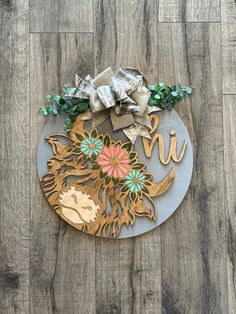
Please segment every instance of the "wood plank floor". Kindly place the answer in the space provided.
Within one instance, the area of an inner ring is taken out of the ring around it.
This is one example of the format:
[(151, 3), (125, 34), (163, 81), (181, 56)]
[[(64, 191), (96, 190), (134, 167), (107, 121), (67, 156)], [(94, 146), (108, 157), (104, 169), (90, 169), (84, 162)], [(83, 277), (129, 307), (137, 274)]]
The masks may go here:
[[(70, 314), (74, 313), (85, 314), (153, 314), (219, 314), (236, 313), (236, 125), (236, 2), (232, 0), (85, 0), (18, 0), (1, 0), (0, 5), (0, 97), (0, 131), (1, 141), (0, 164), (0, 314), (16, 313), (45, 314), (53, 313)], [(192, 98), (176, 107), (191, 135), (194, 151), (194, 173), (189, 192), (177, 212), (158, 229), (134, 239), (109, 241), (85, 235), (77, 231), (58, 218), (49, 207), (40, 189), (36, 168), (36, 150), (39, 136), (45, 122), (37, 113), (37, 108), (48, 93), (57, 92), (64, 83), (72, 83), (75, 73), (92, 75), (111, 65), (116, 68), (122, 65), (136, 66), (145, 73), (149, 81), (181, 82), (195, 86), (196, 90)]]

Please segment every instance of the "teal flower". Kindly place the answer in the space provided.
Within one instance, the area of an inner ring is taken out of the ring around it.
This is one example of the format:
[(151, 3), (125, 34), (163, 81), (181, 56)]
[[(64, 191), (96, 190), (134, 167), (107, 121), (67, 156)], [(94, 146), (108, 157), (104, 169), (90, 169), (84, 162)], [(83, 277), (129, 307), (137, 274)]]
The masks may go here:
[(129, 188), (131, 192), (135, 192), (136, 193), (140, 191), (143, 187), (145, 183), (145, 176), (138, 170), (132, 170), (129, 174), (124, 177), (126, 180), (125, 182)]
[(103, 146), (103, 145), (100, 139), (92, 137), (89, 137), (84, 139), (81, 144), (81, 150), (82, 152), (90, 157), (93, 155), (97, 155), (101, 153)]

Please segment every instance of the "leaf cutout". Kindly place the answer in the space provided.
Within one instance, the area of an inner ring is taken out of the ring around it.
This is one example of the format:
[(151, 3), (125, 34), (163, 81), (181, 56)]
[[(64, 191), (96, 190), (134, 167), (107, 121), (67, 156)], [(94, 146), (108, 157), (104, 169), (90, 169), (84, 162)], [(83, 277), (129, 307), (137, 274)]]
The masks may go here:
[(137, 154), (133, 152), (129, 154), (129, 159), (131, 160), (135, 159), (135, 158)]
[(99, 164), (95, 163), (94, 165), (93, 163), (92, 169), (94, 170), (98, 170), (100, 168)]
[(88, 138), (89, 137), (89, 133), (86, 131), (84, 131), (85, 136)]
[(91, 136), (95, 138), (98, 136), (97, 131), (95, 128), (91, 133)]
[(74, 153), (81, 153), (81, 152), (80, 148), (76, 148), (71, 151)]
[(104, 178), (106, 175), (106, 173), (104, 173), (101, 171), (99, 175), (100, 178)]
[(117, 178), (112, 177), (112, 182), (113, 180), (114, 185), (118, 185), (117, 184), (119, 181), (119, 179)]
[(105, 183), (108, 185), (110, 182), (110, 177), (106, 177), (105, 179)]
[(83, 141), (84, 138), (83, 137), (81, 134), (76, 133), (76, 137), (81, 141)]
[(136, 198), (136, 194), (133, 192), (131, 192), (130, 195), (132, 201), (134, 201)]
[(127, 150), (129, 153), (132, 149), (132, 143), (130, 142), (128, 142), (124, 144), (123, 143), (122, 148), (123, 148)]
[(96, 155), (94, 155), (91, 157), (92, 161), (96, 161)]
[(105, 146), (109, 147), (110, 145), (110, 141), (111, 143), (110, 138), (107, 134), (106, 134), (103, 141)]
[(143, 185), (142, 191), (148, 194), (149, 194), (149, 193), (148, 189), (144, 186)]
[(152, 177), (152, 175), (150, 174), (145, 173), (144, 175), (146, 180), (150, 180)]
[(126, 186), (125, 186), (121, 188), (121, 192), (125, 192), (129, 190), (130, 189)]
[(144, 168), (145, 168), (145, 164), (141, 163), (137, 163), (133, 165), (132, 168), (136, 170), (140, 170)]

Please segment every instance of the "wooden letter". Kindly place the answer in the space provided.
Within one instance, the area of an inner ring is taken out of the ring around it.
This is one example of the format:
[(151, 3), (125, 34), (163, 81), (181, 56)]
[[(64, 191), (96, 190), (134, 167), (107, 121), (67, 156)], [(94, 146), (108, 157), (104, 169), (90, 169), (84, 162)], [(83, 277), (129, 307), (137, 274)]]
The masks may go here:
[[(143, 137), (143, 141), (144, 149), (146, 157), (151, 157), (153, 149), (153, 147), (157, 140), (158, 140), (159, 153), (159, 157), (162, 164), (167, 165), (172, 160), (177, 163), (181, 161), (182, 160), (185, 153), (187, 144), (185, 140), (178, 158), (177, 155), (177, 145), (176, 134), (175, 130), (172, 130), (169, 132), (171, 137), (170, 142), (170, 146), (168, 156), (166, 160), (165, 159), (165, 145), (164, 138), (162, 134), (158, 133), (155, 134), (151, 141), (151, 143), (149, 139)], [(157, 128), (159, 124), (159, 120), (158, 116), (154, 115), (150, 116), (150, 121), (154, 120), (154, 124), (152, 130), (148, 134), (152, 134)]]

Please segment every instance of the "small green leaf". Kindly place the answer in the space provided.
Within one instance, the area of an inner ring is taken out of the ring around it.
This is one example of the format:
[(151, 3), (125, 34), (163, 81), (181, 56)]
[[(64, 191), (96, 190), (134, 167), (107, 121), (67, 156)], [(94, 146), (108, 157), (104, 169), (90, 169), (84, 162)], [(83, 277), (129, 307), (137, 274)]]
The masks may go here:
[(64, 125), (66, 132), (69, 132), (72, 126), (72, 123), (69, 117), (66, 117), (64, 124)]
[(63, 112), (67, 113), (68, 111), (69, 106), (66, 102), (62, 107)]
[(149, 86), (149, 90), (152, 91), (156, 90), (155, 89), (156, 84), (150, 84)]
[(64, 105), (66, 101), (65, 102), (65, 98), (64, 100), (61, 96), (57, 95), (55, 95), (54, 98), (54, 100), (58, 103), (62, 105)]
[(98, 135), (96, 130), (94, 129), (91, 134), (92, 137), (96, 138)]
[(81, 152), (80, 148), (76, 148), (71, 151), (74, 153), (81, 153)]
[(110, 177), (107, 176), (105, 179), (105, 183), (108, 185), (110, 182)]
[(137, 163), (133, 165), (132, 168), (136, 170), (140, 170), (144, 168), (145, 168), (145, 164), (141, 163)]
[(148, 189), (144, 186), (143, 185), (142, 191), (149, 194), (149, 193)]
[(134, 200), (136, 199), (136, 194), (133, 192), (130, 193), (131, 200), (135, 201)]
[(109, 147), (110, 145), (110, 137), (107, 135), (106, 134), (103, 141), (105, 146)]
[(59, 114), (57, 113), (59, 113), (57, 108), (53, 108), (52, 111), (52, 115), (55, 116)]
[(69, 115), (69, 118), (72, 124), (75, 122), (76, 118), (74, 115)]
[(88, 110), (88, 102), (86, 103), (81, 103), (77, 104), (76, 109), (78, 113), (80, 113), (84, 112)]
[(119, 181), (119, 179), (117, 178), (112, 177), (112, 182), (113, 180), (114, 185), (117, 185)]
[(101, 170), (99, 176), (100, 178), (104, 178), (106, 175), (106, 173), (103, 173)]
[(48, 112), (45, 107), (40, 107), (38, 111), (43, 117), (44, 117), (48, 116)]
[(64, 87), (63, 90), (64, 94), (70, 94), (71, 95), (75, 93), (76, 92), (76, 88), (74, 87)]
[(150, 180), (152, 177), (152, 175), (150, 174), (145, 173), (144, 175), (146, 180)]
[(178, 95), (178, 93), (176, 91), (172, 91), (171, 94), (173, 97), (177, 97)]
[(55, 96), (53, 95), (47, 95), (46, 98), (48, 101), (53, 101)]
[(52, 114), (53, 109), (52, 106), (47, 106), (46, 109), (48, 113), (48, 114)]
[(136, 157), (136, 153), (133, 152), (129, 154), (129, 159), (132, 160)]
[(158, 104), (158, 100), (155, 98), (150, 98), (149, 100), (149, 104), (150, 106), (154, 106)]
[(128, 142), (124, 144), (123, 143), (122, 148), (123, 148), (127, 150), (129, 153), (132, 149), (132, 143), (130, 142)]
[(159, 100), (161, 99), (161, 98), (160, 94), (157, 94), (153, 97)]
[(121, 192), (125, 192), (129, 190), (130, 189), (126, 186), (125, 186), (121, 188)]
[(155, 84), (154, 90), (157, 94), (160, 90), (160, 88), (159, 84)]
[(91, 156), (92, 161), (94, 161), (95, 163), (96, 159), (96, 155), (92, 155), (92, 158)]
[(83, 137), (81, 134), (76, 133), (76, 137), (81, 141), (83, 141), (84, 138)]
[(187, 87), (186, 90), (187, 94), (192, 94), (192, 88), (191, 87)]
[(92, 168), (93, 170), (97, 170), (101, 168), (100, 167), (99, 164), (95, 163), (96, 164), (93, 164)]

